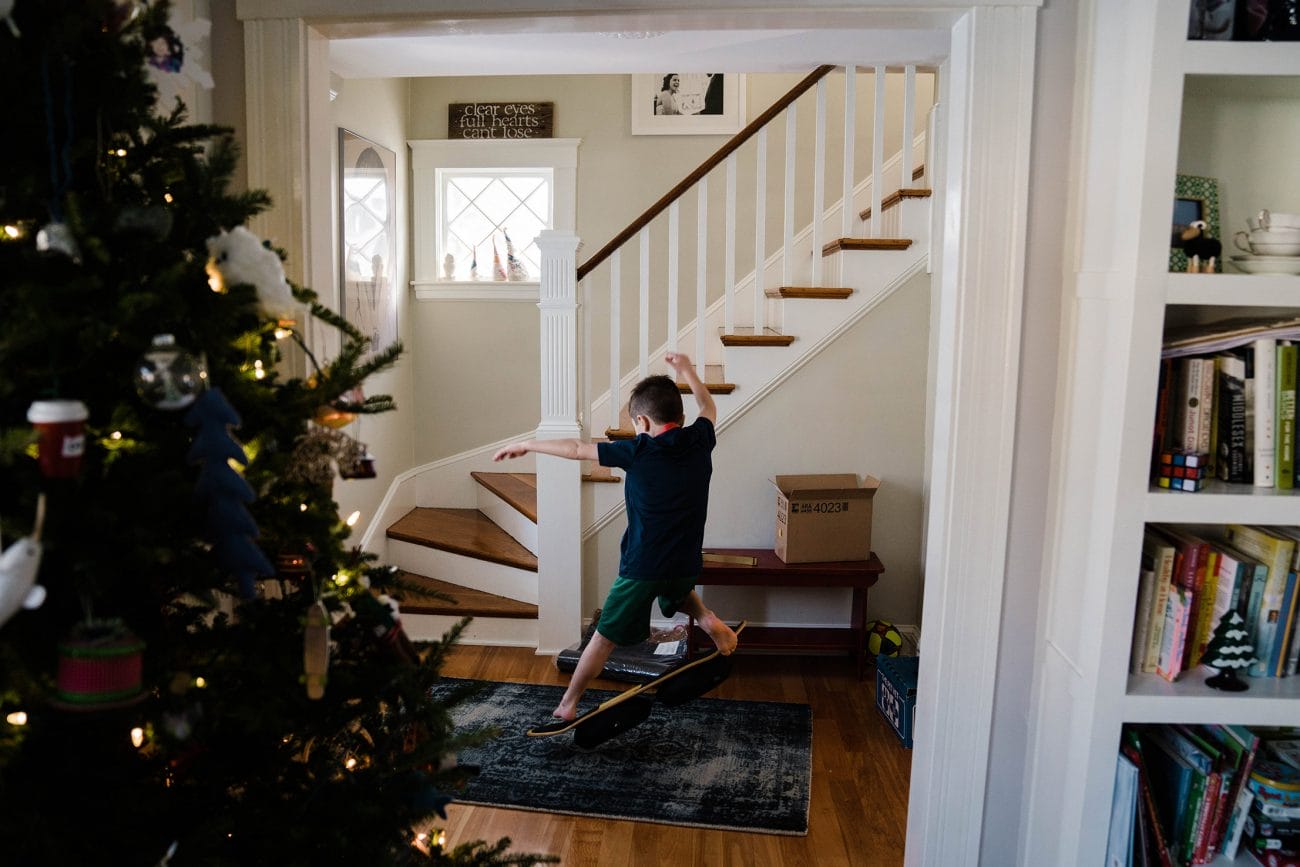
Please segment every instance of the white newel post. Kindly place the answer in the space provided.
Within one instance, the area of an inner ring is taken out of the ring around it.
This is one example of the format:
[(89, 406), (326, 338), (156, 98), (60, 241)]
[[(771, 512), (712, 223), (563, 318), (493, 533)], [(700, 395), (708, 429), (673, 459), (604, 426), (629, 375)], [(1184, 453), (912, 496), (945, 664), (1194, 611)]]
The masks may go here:
[[(582, 549), (581, 504), (581, 463), (539, 454), (536, 459), (537, 481), (539, 615), (538, 630), (538, 654), (556, 653), (579, 639), (581, 632)], [(541, 254), (540, 303), (541, 419), (535, 436), (540, 439), (578, 438), (581, 434), (578, 413), (578, 375), (576, 250), (579, 236), (569, 231), (545, 230), (536, 239)]]

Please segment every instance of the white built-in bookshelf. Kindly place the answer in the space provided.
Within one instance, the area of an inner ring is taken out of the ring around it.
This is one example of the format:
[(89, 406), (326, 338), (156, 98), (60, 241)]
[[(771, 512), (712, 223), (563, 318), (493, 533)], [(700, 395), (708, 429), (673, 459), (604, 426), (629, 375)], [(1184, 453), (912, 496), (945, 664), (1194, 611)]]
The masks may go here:
[[(1038, 684), (1029, 830), (1021, 863), (1103, 864), (1121, 732), (1126, 723), (1300, 725), (1300, 678), (1250, 678), (1247, 693), (1224, 693), (1204, 685), (1210, 669), (1194, 668), (1172, 683), (1154, 674), (1129, 673), (1144, 529), (1150, 524), (1180, 524), (1193, 531), (1233, 524), (1300, 526), (1300, 487), (1287, 491), (1213, 482), (1194, 494), (1152, 487), (1149, 478), (1162, 339), (1168, 322), (1246, 317), (1273, 307), (1300, 316), (1300, 275), (1243, 275), (1229, 266), (1217, 275), (1168, 273), (1170, 222), (1177, 174), (1218, 177), (1224, 259), (1236, 254), (1231, 237), (1260, 208), (1300, 213), (1300, 161), (1294, 158), (1300, 112), (1300, 43), (1224, 43), (1187, 41), (1188, 0), (1155, 0), (1138, 4), (1098, 2), (1094, 10), (1098, 47), (1091, 50), (1078, 224), (1078, 264), (1065, 318), (1067, 333), (1056, 441), (1061, 451), (1046, 560), (1050, 590), (1044, 617), (1044, 648)], [(1259, 83), (1282, 120), (1253, 128), (1241, 119), (1255, 109), (1231, 98)], [(1290, 160), (1253, 159), (1276, 135), (1289, 139)], [(1220, 856), (1214, 864), (1257, 864), (1244, 850), (1232, 863)]]
[[(1115, 714), (1105, 714), (1108, 739), (1106, 761), (1090, 763), (1092, 768), (1112, 767), (1121, 725), (1131, 723), (1186, 723), (1292, 726), (1300, 724), (1300, 676), (1281, 678), (1249, 678), (1249, 691), (1227, 694), (1204, 684), (1213, 670), (1202, 667), (1185, 672), (1172, 684), (1156, 674), (1132, 674), (1118, 664), (1104, 668), (1104, 676), (1124, 683)], [(1300, 487), (1291, 491), (1212, 481), (1195, 494), (1150, 487), (1141, 502), (1141, 517), (1116, 533), (1114, 555), (1131, 551), (1133, 568), (1114, 572), (1110, 593), (1132, 609), (1137, 593), (1137, 550), (1143, 525), (1157, 523), (1212, 527), (1229, 524), (1300, 525)], [(1135, 316), (1147, 313), (1162, 324), (1182, 306), (1208, 308), (1197, 312), (1203, 319), (1249, 315), (1260, 308), (1281, 308), (1300, 313), (1300, 276), (1235, 274), (1230, 264), (1218, 275), (1170, 273), (1150, 283), (1156, 294), (1163, 283), (1163, 298), (1141, 299), (1142, 280), (1135, 289)], [(1226, 43), (1183, 41), (1174, 48), (1182, 57), (1181, 73), (1168, 73), (1175, 79), (1185, 76), (1300, 77), (1300, 46), (1295, 43)], [(1154, 382), (1159, 346), (1137, 347), (1131, 358), (1130, 383), (1143, 382), (1141, 404), (1128, 401), (1136, 415), (1125, 422), (1133, 437), (1123, 448), (1150, 450), (1150, 426), (1154, 413)], [(1273, 204), (1273, 209), (1300, 212), (1300, 161), (1259, 169), (1287, 173), (1281, 192), (1289, 206)], [(1164, 189), (1176, 173), (1200, 174), (1181, 165), (1166, 165), (1148, 177)], [(1232, 233), (1244, 228), (1224, 220), (1220, 230), (1225, 262), (1233, 252)], [(1196, 110), (1184, 98), (1169, 105), (1166, 123), (1180, 124), (1180, 113)], [(1116, 630), (1117, 642), (1132, 632), (1131, 613)], [(1200, 143), (1179, 141), (1179, 158), (1195, 152)], [(1169, 81), (1163, 91), (1183, 94), (1183, 81)], [(1239, 142), (1266, 133), (1262, 130), (1241, 129)], [(1153, 334), (1155, 322), (1140, 322), (1134, 332)], [(1257, 864), (1243, 850), (1231, 864)], [(1221, 212), (1223, 199), (1234, 194), (1230, 188), (1220, 187)], [(1294, 111), (1300, 112), (1300, 86), (1296, 87)], [(1209, 141), (1205, 148), (1224, 147), (1223, 141)], [(1221, 856), (1214, 864), (1230, 863)], [(1240, 201), (1234, 213), (1242, 213)]]

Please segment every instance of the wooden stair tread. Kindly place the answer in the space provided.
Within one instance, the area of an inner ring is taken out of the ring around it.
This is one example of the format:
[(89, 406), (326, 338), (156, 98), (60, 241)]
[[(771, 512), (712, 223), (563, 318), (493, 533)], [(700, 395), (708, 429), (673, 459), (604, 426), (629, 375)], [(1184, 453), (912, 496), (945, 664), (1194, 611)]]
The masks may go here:
[[(397, 598), (402, 613), (439, 615), (534, 619), (538, 617), (538, 606), (409, 572), (401, 572), (398, 577), (399, 588), (390, 594)], [(423, 588), (452, 598), (444, 599), (422, 593)]]
[(620, 440), (633, 439), (636, 435), (635, 431), (631, 429), (619, 428), (608, 428), (605, 432), (606, 438), (610, 440)]
[(390, 526), (386, 534), (388, 538), (433, 548), (531, 571), (537, 571), (537, 559), (534, 555), (477, 509), (417, 507)]
[(757, 332), (751, 327), (737, 327), (734, 332), (721, 334), (720, 339), (724, 346), (788, 346), (795, 340), (794, 336), (781, 334), (773, 329), (765, 328)]
[[(733, 383), (717, 382), (705, 382), (704, 384), (707, 390), (710, 394), (731, 394), (737, 386)], [(682, 394), (691, 394), (691, 388), (688, 383), (677, 383), (679, 390)]]
[[(910, 198), (928, 198), (932, 196), (932, 190), (927, 188), (901, 188), (882, 200), (881, 207), (882, 212), (899, 204), (902, 200)], [(864, 220), (869, 219), (871, 215), (871, 208), (869, 207), (860, 213), (860, 218)]]
[(891, 238), (840, 238), (825, 245), (822, 250), (823, 256), (829, 255), (841, 251), (903, 250), (909, 248), (912, 243), (911, 239)]
[(537, 518), (537, 489), (536, 474), (522, 473), (495, 473), (473, 471), (470, 476), (476, 481), (495, 494), (522, 515), (536, 524)]
[(852, 295), (854, 290), (848, 287), (781, 287), (766, 290), (765, 294), (770, 297), (809, 299), (846, 299)]

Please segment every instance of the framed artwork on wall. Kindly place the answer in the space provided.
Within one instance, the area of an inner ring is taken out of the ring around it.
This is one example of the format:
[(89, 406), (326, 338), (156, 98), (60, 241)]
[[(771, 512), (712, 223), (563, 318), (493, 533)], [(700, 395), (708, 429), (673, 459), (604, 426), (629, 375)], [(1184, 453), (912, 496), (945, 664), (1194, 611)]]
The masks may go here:
[(339, 140), (340, 313), (371, 340), (371, 351), (384, 348), (397, 340), (397, 302), (394, 283), (396, 252), (395, 198), (396, 194), (396, 155), (393, 151), (340, 127)]
[(736, 73), (688, 73), (666, 72), (631, 75), (631, 134), (636, 135), (733, 135), (743, 127), (745, 120), (745, 75)]
[(1182, 174), (1176, 176), (1175, 195), (1172, 220), (1169, 268), (1170, 272), (1185, 272), (1189, 263), (1183, 248), (1182, 234), (1194, 220), (1204, 220), (1207, 224), (1210, 237), (1220, 238), (1218, 184), (1216, 179)]

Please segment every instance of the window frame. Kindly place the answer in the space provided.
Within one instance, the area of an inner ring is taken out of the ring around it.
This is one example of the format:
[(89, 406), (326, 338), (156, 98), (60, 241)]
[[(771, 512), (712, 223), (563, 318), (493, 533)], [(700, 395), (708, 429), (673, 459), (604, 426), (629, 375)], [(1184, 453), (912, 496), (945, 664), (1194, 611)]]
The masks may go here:
[[(448, 281), (442, 278), (443, 199), (442, 186), (444, 175), (456, 172), (498, 172), (505, 174), (521, 170), (550, 174), (550, 229), (573, 232), (576, 225), (576, 174), (579, 139), (534, 139), (530, 140), (410, 140), (413, 195), (413, 277), (411, 285), (418, 300), (477, 300), (538, 302), (539, 298), (539, 281), (500, 282), (489, 279), (476, 281)], [(490, 274), (491, 259), (485, 263), (480, 259), (480, 272)]]

